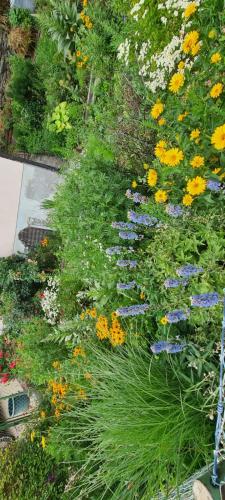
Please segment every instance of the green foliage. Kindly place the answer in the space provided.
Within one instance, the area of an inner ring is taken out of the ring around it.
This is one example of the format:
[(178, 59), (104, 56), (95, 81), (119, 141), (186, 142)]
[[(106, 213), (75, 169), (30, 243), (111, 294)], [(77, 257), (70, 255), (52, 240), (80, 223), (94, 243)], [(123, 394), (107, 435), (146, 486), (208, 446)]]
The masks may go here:
[(58, 134), (71, 129), (72, 128), (70, 122), (69, 124), (68, 106), (66, 102), (64, 101), (57, 105), (52, 115), (49, 119), (48, 128), (50, 131), (54, 131)]
[(16, 27), (29, 28), (33, 26), (34, 24), (34, 19), (30, 13), (28, 9), (18, 8), (12, 8), (9, 10), (9, 14), (8, 16), (11, 27)]
[(5, 450), (0, 452), (0, 496), (2, 500), (31, 500), (51, 500), (52, 498), (60, 500), (62, 499), (66, 478), (66, 471), (64, 465), (59, 467), (53, 459), (45, 453), (37, 443), (31, 443), (26, 437), (16, 441)]

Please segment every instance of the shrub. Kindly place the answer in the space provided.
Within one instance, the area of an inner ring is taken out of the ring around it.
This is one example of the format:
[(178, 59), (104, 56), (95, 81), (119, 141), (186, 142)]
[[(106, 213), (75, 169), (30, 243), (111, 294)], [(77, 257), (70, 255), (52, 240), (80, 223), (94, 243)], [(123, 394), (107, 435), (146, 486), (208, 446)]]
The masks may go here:
[(14, 28), (20, 27), (21, 28), (25, 29), (30, 28), (33, 26), (34, 22), (33, 17), (30, 13), (28, 9), (18, 8), (12, 8), (9, 10), (9, 14), (8, 16), (10, 25)]
[(28, 29), (26, 28), (16, 27), (12, 29), (11, 28), (8, 38), (9, 47), (13, 50), (12, 51), (19, 55), (24, 56), (28, 54), (29, 50), (32, 40), (31, 32), (29, 28)]

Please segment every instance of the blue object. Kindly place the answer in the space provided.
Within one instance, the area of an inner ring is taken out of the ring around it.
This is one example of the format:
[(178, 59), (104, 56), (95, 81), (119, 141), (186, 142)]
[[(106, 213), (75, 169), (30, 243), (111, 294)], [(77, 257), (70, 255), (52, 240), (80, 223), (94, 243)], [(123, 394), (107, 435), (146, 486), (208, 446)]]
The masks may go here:
[(14, 417), (23, 413), (27, 411), (29, 406), (30, 399), (29, 399), (28, 395), (23, 393), (23, 394), (10, 397), (8, 401), (8, 409), (9, 415), (10, 417)]
[(34, 12), (35, 8), (35, 4), (33, 0), (10, 0), (10, 4), (11, 8), (21, 8), (31, 10), (29, 11)]

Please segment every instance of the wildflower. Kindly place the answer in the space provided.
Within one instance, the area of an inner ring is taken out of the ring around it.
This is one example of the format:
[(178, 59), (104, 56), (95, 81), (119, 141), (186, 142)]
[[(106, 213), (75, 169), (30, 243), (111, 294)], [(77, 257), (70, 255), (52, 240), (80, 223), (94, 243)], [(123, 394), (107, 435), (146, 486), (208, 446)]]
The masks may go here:
[(181, 70), (183, 70), (185, 67), (185, 62), (184, 61), (180, 61), (178, 65), (178, 69)]
[(179, 276), (186, 277), (188, 278), (194, 275), (196, 275), (200, 273), (203, 273), (203, 269), (202, 267), (198, 267), (194, 265), (190, 264), (187, 264), (183, 266), (182, 267), (177, 269), (176, 272), (178, 275)]
[(75, 357), (80, 356), (84, 357), (85, 356), (85, 352), (83, 348), (81, 346), (77, 346), (73, 351), (73, 356)]
[(186, 345), (184, 344), (168, 344), (167, 348), (166, 349), (167, 353), (171, 354), (175, 354), (181, 352), (182, 352)]
[(147, 178), (147, 182), (150, 187), (154, 187), (156, 185), (158, 176), (157, 171), (155, 169), (151, 169), (148, 171)]
[(191, 132), (190, 137), (191, 140), (198, 139), (200, 135), (200, 131), (197, 127), (197, 129), (195, 129)]
[(211, 142), (217, 150), (223, 150), (225, 147), (225, 124), (223, 124), (215, 129), (213, 133), (211, 138)]
[(85, 312), (82, 312), (80, 315), (80, 319), (83, 320), (84, 320), (85, 316)]
[(92, 318), (96, 318), (97, 317), (97, 313), (96, 308), (93, 308), (89, 310), (89, 314), (91, 317)]
[(149, 164), (145, 163), (144, 162), (143, 167), (146, 171), (147, 170), (149, 169)]
[(184, 113), (178, 115), (178, 116), (177, 120), (181, 122), (181, 120), (182, 122), (187, 115), (188, 115), (188, 112), (184, 112)]
[(109, 334), (108, 321), (106, 317), (102, 315), (100, 315), (96, 323), (96, 331), (97, 337), (101, 340), (108, 338)]
[(168, 197), (167, 192), (164, 190), (158, 190), (155, 194), (155, 201), (158, 203), (165, 203), (167, 201)]
[(158, 125), (161, 126), (165, 125), (166, 123), (166, 119), (164, 118), (160, 118), (158, 121)]
[(171, 216), (176, 218), (183, 215), (183, 209), (178, 205), (169, 204), (166, 206), (166, 210), (167, 214)]
[(163, 325), (166, 325), (168, 322), (168, 318), (167, 320), (166, 316), (165, 316), (160, 319), (160, 323)]
[(59, 361), (55, 361), (52, 363), (52, 367), (57, 370), (59, 370), (61, 366), (61, 363)]
[(220, 96), (223, 90), (223, 85), (222, 83), (218, 83), (216, 84), (215, 84), (212, 88), (210, 92), (210, 96), (213, 98), (216, 98)]
[(121, 308), (117, 309), (116, 314), (119, 316), (135, 316), (140, 314), (144, 314), (149, 307), (149, 305), (147, 304), (137, 304), (139, 305), (135, 305)]
[(57, 399), (56, 395), (53, 395), (51, 399), (52, 404), (55, 405), (57, 404)]
[(40, 241), (40, 245), (43, 247), (49, 246), (48, 245), (49, 241), (47, 237), (45, 238)]
[(156, 144), (155, 148), (154, 153), (155, 151), (155, 156), (161, 160), (161, 157), (162, 159), (165, 153), (165, 149), (167, 144), (165, 141), (161, 140)]
[(136, 188), (137, 186), (137, 184), (136, 180), (133, 180), (131, 184), (132, 188)]
[(145, 295), (143, 291), (140, 293), (140, 299), (143, 300), (145, 299)]
[(160, 353), (164, 350), (165, 350), (166, 347), (168, 343), (167, 341), (161, 341), (157, 342), (151, 345), (151, 349), (154, 354), (156, 354)]
[(44, 410), (43, 409), (40, 413), (40, 417), (43, 421), (46, 417), (46, 414)]
[(157, 103), (156, 102), (152, 108), (150, 113), (153, 119), (157, 119), (162, 113), (164, 109), (164, 105), (159, 100)]
[(115, 255), (117, 255), (121, 253), (122, 249), (122, 247), (120, 246), (115, 246), (113, 247), (107, 248), (106, 250), (106, 254), (110, 256)]
[(117, 262), (117, 266), (122, 267), (129, 267), (131, 269), (135, 268), (137, 265), (137, 261), (135, 260), (118, 260)]
[(193, 179), (188, 181), (187, 185), (187, 189), (188, 193), (194, 196), (202, 194), (205, 191), (206, 187), (206, 180), (201, 177), (198, 176)]
[(190, 206), (192, 203), (194, 199), (190, 194), (186, 194), (185, 196), (184, 194), (182, 201), (183, 205), (188, 206)]
[(34, 440), (36, 434), (34, 430), (30, 433), (30, 439), (33, 444)]
[(197, 6), (195, 2), (192, 2), (188, 4), (184, 12), (184, 17), (187, 19), (196, 12), (197, 8)]
[(210, 292), (212, 293), (204, 293), (199, 295), (195, 295), (190, 297), (191, 303), (192, 306), (199, 307), (210, 307), (218, 304), (219, 298), (219, 297), (218, 293), (214, 292)]
[[(185, 37), (182, 45), (182, 49), (185, 54), (189, 54), (196, 55), (196, 50), (198, 51), (200, 47), (199, 44), (198, 39), (199, 41), (199, 33), (196, 31), (192, 31), (185, 35)], [(197, 50), (196, 48), (197, 46)]]
[(41, 445), (44, 450), (46, 447), (46, 439), (43, 435), (42, 437), (41, 440)]
[(131, 223), (123, 222), (114, 222), (110, 225), (114, 228), (117, 229), (127, 230), (131, 230), (136, 228), (135, 224)]
[(169, 323), (176, 323), (182, 320), (186, 320), (188, 317), (189, 313), (188, 311), (186, 312), (182, 310), (176, 310), (169, 312), (166, 314), (166, 318), (167, 318)]
[(186, 286), (188, 284), (188, 280), (186, 279), (181, 280), (169, 278), (165, 280), (164, 284), (165, 288), (176, 288), (182, 285), (182, 286)]
[(193, 168), (199, 168), (203, 166), (204, 166), (204, 157), (199, 155), (195, 155), (197, 156), (194, 156), (192, 160), (191, 159), (190, 163)]
[(135, 212), (131, 210), (129, 211), (128, 212), (128, 218), (133, 222), (137, 224), (141, 224), (147, 226), (154, 226), (158, 221), (158, 219), (154, 217), (152, 217), (147, 214), (138, 214)]
[(120, 323), (117, 317), (117, 314), (112, 314), (112, 324), (110, 328), (109, 335), (110, 340), (112, 345), (114, 346), (118, 345), (122, 345), (125, 341), (125, 332), (124, 332)]
[(134, 201), (134, 203), (147, 204), (149, 199), (147, 198), (149, 197), (144, 196), (137, 192), (132, 193), (131, 190), (128, 189), (125, 194), (127, 198), (128, 198)]
[(120, 290), (128, 290), (134, 288), (136, 286), (136, 282), (134, 281), (130, 281), (132, 282), (124, 283), (117, 283), (117, 289)]
[(184, 75), (178, 72), (172, 76), (172, 77), (169, 83), (169, 90), (174, 93), (176, 93), (183, 87), (184, 83)]
[(76, 52), (76, 56), (79, 57), (81, 57), (82, 54), (80, 50), (77, 50)]
[(9, 380), (10, 377), (8, 373), (5, 373), (1, 375), (1, 379), (0, 381), (2, 384), (6, 384)]
[(184, 159), (184, 155), (182, 151), (178, 148), (172, 148), (166, 151), (163, 159), (161, 159), (162, 163), (172, 167), (179, 165), (180, 162)]
[(56, 418), (59, 418), (61, 414), (59, 409), (57, 408), (56, 408), (54, 413)]
[(220, 168), (216, 168), (213, 170), (212, 171), (213, 174), (217, 174), (221, 172), (221, 166)]
[(184, 349), (185, 345), (186, 344), (171, 344), (170, 342), (166, 341), (161, 341), (154, 343), (151, 347), (151, 349), (154, 354), (158, 354), (164, 351), (165, 351), (168, 353), (173, 354), (181, 352)]
[(17, 361), (12, 361), (11, 363), (10, 361), (9, 367), (10, 369), (14, 369), (15, 368), (17, 363), (15, 362)]
[(138, 240), (143, 236), (141, 235), (136, 234), (138, 233), (132, 232), (124, 231), (120, 231), (119, 234), (120, 238), (126, 240)]
[(218, 192), (219, 191), (221, 187), (221, 183), (219, 181), (209, 180), (207, 182), (207, 188), (211, 190), (212, 191)]
[(221, 62), (221, 56), (219, 52), (217, 52), (213, 54), (212, 55), (210, 60), (212, 64), (216, 64), (220, 62)]

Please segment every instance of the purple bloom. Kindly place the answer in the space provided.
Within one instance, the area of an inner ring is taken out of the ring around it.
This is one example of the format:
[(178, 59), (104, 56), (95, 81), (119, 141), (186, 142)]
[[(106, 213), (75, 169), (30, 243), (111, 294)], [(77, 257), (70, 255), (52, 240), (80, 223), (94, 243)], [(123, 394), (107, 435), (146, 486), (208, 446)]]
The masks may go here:
[(165, 280), (164, 284), (165, 288), (176, 288), (181, 285), (184, 286), (186, 286), (188, 284), (188, 280), (186, 279), (180, 279), (182, 280), (169, 278)]
[(116, 255), (120, 254), (123, 248), (124, 247), (119, 246), (115, 246), (113, 247), (107, 248), (106, 250), (106, 254), (110, 256), (112, 255)]
[(178, 205), (169, 204), (166, 206), (166, 210), (167, 214), (171, 216), (176, 218), (183, 215), (183, 209)]
[(118, 308), (116, 312), (118, 316), (133, 316), (141, 314), (144, 314), (145, 312), (149, 307), (149, 305), (147, 304), (137, 304), (137, 305), (125, 307), (119, 309)]
[(136, 234), (138, 233), (125, 231), (120, 231), (119, 234), (120, 238), (124, 239), (125, 240), (138, 240), (142, 238), (144, 236), (140, 235)]
[(125, 267), (134, 268), (137, 266), (137, 261), (135, 260), (118, 260), (117, 262), (117, 266), (121, 267)]
[(210, 292), (212, 293), (208, 293), (197, 295), (191, 296), (191, 305), (197, 307), (209, 307), (213, 306), (217, 304), (219, 300), (219, 296), (217, 292)]
[(218, 192), (219, 191), (221, 187), (221, 183), (219, 181), (213, 180), (208, 180), (207, 184), (207, 188), (211, 190), (212, 191)]
[(137, 224), (142, 224), (146, 226), (154, 226), (158, 221), (158, 219), (154, 217), (151, 217), (147, 214), (138, 214), (135, 212), (131, 210), (128, 213), (128, 219)]
[(136, 286), (136, 282), (134, 281), (130, 281), (132, 282), (124, 283), (117, 283), (117, 289), (122, 290), (128, 290), (134, 288)]
[(190, 277), (190, 276), (198, 274), (203, 272), (203, 268), (202, 267), (198, 267), (191, 264), (187, 264), (176, 270), (176, 272), (179, 276)]
[(173, 310), (175, 311), (168, 312), (165, 316), (167, 319), (169, 323), (176, 323), (182, 320), (186, 320), (187, 319), (189, 315), (189, 311), (186, 312), (182, 310)]
[(137, 192), (131, 193), (133, 192), (129, 189), (128, 189), (125, 194), (126, 194), (126, 197), (134, 201), (134, 203), (136, 203), (147, 204), (149, 199), (148, 197), (144, 196)]
[(185, 345), (186, 344), (173, 344), (169, 342), (165, 341), (160, 341), (155, 343), (151, 346), (152, 353), (153, 352), (155, 354), (165, 351), (168, 353), (173, 354), (181, 352), (184, 349)]
[(111, 226), (116, 229), (129, 230), (135, 229), (136, 227), (136, 225), (132, 223), (125, 222), (119, 221), (121, 222), (112, 222)]

